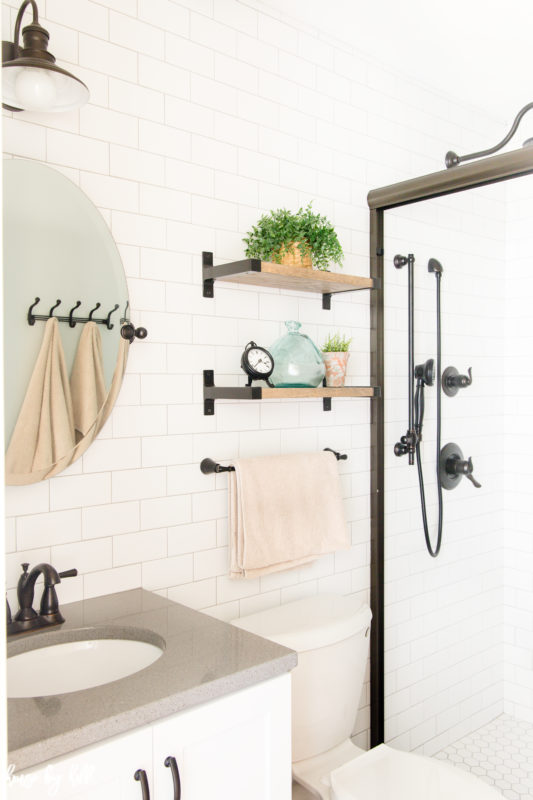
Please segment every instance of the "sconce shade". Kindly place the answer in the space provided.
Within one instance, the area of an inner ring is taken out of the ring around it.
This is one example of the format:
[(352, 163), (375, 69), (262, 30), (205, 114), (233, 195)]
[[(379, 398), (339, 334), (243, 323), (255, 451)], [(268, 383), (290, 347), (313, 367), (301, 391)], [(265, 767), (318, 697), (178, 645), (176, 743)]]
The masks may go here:
[[(2, 42), (2, 90), (4, 107), (17, 111), (27, 110), (32, 111), (63, 112), (79, 107), (89, 100), (89, 92), (87, 86), (72, 74), (56, 65), (54, 56), (47, 51), (49, 36), (48, 32), (39, 24), (37, 7), (34, 0), (25, 0), (18, 13), (15, 26), (14, 43)], [(22, 16), (26, 8), (31, 3), (33, 10), (33, 22), (22, 30), (23, 48), (19, 48), (19, 35)]]

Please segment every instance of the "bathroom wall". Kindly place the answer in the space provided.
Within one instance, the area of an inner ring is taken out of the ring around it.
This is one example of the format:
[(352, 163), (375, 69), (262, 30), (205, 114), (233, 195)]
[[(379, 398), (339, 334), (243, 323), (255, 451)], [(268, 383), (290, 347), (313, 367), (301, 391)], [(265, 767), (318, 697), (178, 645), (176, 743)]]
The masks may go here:
[[(531, 493), (533, 434), (531, 399), (533, 388), (531, 309), (533, 300), (532, 247), (531, 220), (533, 216), (533, 177), (512, 181), (507, 190), (507, 238), (506, 300), (508, 309), (505, 345), (505, 437), (506, 449), (504, 466), (505, 488), (505, 711), (519, 718), (533, 721), (533, 542), (531, 535), (533, 520)], [(500, 436), (502, 431), (495, 430), (493, 435)]]
[[(7, 494), (7, 573), (12, 603), (21, 561), (50, 561), (60, 569), (78, 566), (80, 577), (62, 582), (60, 593), (63, 602), (141, 586), (227, 619), (308, 594), (332, 590), (369, 596), (369, 400), (342, 400), (325, 414), (320, 401), (244, 403), (217, 402), (215, 418), (203, 417), (201, 371), (213, 367), (219, 384), (241, 381), (240, 353), (250, 338), (267, 346), (281, 334), (284, 320), (297, 318), (316, 342), (337, 328), (353, 337), (350, 381), (368, 381), (368, 295), (333, 299), (331, 312), (322, 311), (319, 298), (216, 286), (214, 300), (201, 298), (201, 250), (212, 250), (218, 262), (243, 257), (242, 236), (263, 211), (281, 206), (295, 208), (310, 201), (335, 223), (346, 254), (345, 272), (368, 275), (368, 189), (439, 169), (449, 146), (468, 151), (498, 136), (501, 128), (481, 113), (409, 80), (302, 23), (283, 18), (255, 1), (221, 0), (41, 0), (42, 23), (51, 31), (51, 51), (90, 86), (91, 102), (79, 111), (61, 115), (3, 114), (5, 154), (44, 161), (72, 178), (101, 209), (119, 246), (127, 275), (134, 323), (146, 325), (150, 338), (132, 346), (124, 387), (109, 423), (85, 456), (59, 477), (28, 487), (9, 487)], [(327, 557), (302, 570), (242, 583), (227, 578), (226, 476), (202, 476), (198, 464), (205, 455), (221, 460), (242, 456), (316, 450), (328, 446), (347, 452), (350, 459), (340, 464), (352, 550)], [(387, 529), (396, 536), (388, 563), (389, 574), (397, 577), (387, 619), (394, 634), (388, 669), (393, 703), (404, 685), (415, 686), (422, 677), (409, 645), (402, 646), (407, 625), (418, 626), (415, 604), (430, 607), (434, 586), (443, 586), (457, 570), (458, 560), (442, 562), (427, 573), (412, 485), (413, 471), (401, 464), (387, 510)], [(401, 745), (420, 747), (451, 727), (442, 714), (425, 730), (415, 711), (392, 723), (391, 734)], [(387, 370), (395, 380), (404, 368), (389, 338)], [(428, 217), (423, 228), (425, 243), (444, 232), (440, 220)], [(3, 31), (12, 30), (18, 0), (3, 5)], [(367, 694), (358, 721), (359, 743), (367, 744)], [(403, 403), (396, 407), (391, 441), (405, 426)], [(394, 294), (398, 326), (405, 317)], [(402, 248), (416, 246), (402, 234)]]

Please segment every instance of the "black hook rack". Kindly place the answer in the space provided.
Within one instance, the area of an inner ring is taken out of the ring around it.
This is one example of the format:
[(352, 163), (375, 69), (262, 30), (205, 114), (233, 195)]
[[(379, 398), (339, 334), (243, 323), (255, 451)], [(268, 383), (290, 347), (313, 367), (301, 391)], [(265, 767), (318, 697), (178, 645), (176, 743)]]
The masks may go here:
[[(200, 464), (201, 472), (206, 475), (215, 473), (230, 472), (235, 471), (235, 467), (231, 465), (227, 466), (224, 466), (216, 462), (210, 458), (204, 458)], [(324, 448), (324, 450), (333, 453), (333, 454), (337, 460), (347, 460), (347, 454), (342, 454), (330, 448)]]
[(74, 328), (77, 323), (85, 323), (90, 321), (107, 326), (107, 330), (112, 330), (115, 324), (111, 322), (111, 315), (120, 307), (117, 303), (109, 312), (106, 318), (93, 318), (94, 313), (101, 305), (98, 301), (87, 317), (75, 317), (74, 312), (83, 303), (79, 299), (66, 316), (54, 315), (54, 311), (63, 302), (58, 298), (55, 304), (51, 307), (48, 315), (34, 314), (33, 310), (40, 301), (40, 297), (36, 297), (34, 302), (30, 305), (27, 315), (27, 321), (30, 326), (34, 325), (36, 321), (46, 321), (54, 316), (59, 322), (68, 322), (70, 327)]

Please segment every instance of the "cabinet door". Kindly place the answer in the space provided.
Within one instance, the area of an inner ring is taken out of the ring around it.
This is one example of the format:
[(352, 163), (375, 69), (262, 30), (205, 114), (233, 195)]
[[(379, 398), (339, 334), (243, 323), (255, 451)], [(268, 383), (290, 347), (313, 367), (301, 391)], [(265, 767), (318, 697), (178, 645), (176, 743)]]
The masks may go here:
[(290, 675), (287, 674), (181, 713), (154, 726), (154, 776), (155, 800), (170, 800), (174, 798), (171, 770), (164, 767), (165, 757), (172, 756), (176, 757), (181, 779), (181, 800), (291, 800), (291, 790)]
[(65, 800), (142, 800), (141, 784), (133, 778), (137, 769), (145, 769), (152, 789), (152, 728), (147, 727), (106, 740), (99, 744), (81, 749), (69, 756), (49, 761), (41, 766), (13, 773), (8, 784), (7, 800), (27, 800), (31, 798)]

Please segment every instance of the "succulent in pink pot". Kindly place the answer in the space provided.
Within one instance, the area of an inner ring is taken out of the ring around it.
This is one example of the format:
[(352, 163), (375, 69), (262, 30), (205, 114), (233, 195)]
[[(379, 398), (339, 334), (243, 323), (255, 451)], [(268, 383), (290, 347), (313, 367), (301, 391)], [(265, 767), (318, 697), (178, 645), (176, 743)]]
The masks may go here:
[(329, 336), (322, 346), (322, 355), (325, 363), (326, 373), (326, 385), (330, 387), (344, 387), (347, 365), (350, 354), (348, 351), (352, 340), (337, 333)]

